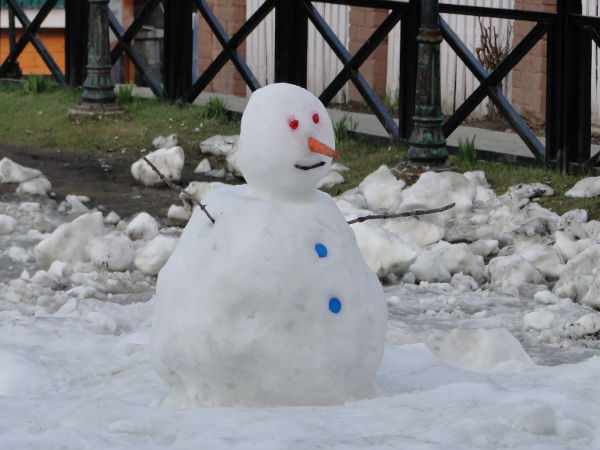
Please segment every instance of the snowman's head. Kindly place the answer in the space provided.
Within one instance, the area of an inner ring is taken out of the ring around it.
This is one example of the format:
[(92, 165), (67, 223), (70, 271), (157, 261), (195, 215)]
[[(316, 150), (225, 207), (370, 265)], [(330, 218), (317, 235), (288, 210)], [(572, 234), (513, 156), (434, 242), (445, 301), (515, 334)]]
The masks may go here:
[(318, 98), (303, 88), (285, 83), (277, 83), (258, 89), (252, 94), (242, 117), (240, 137), (238, 145), (240, 169), (250, 187), (262, 196), (296, 199), (301, 199), (315, 190), (319, 180), (328, 173), (331, 163), (332, 157), (336, 156), (333, 126), (325, 108)]

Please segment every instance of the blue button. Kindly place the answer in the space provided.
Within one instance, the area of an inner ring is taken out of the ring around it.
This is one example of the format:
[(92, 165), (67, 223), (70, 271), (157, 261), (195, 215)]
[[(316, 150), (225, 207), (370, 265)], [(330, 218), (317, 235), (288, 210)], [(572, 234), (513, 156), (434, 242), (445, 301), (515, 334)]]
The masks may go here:
[(315, 250), (319, 257), (322, 258), (326, 256), (327, 256), (327, 249), (323, 244), (319, 243), (318, 242), (315, 246)]
[(341, 303), (339, 299), (334, 297), (329, 300), (329, 307), (330, 311), (336, 314), (340, 312), (341, 308)]

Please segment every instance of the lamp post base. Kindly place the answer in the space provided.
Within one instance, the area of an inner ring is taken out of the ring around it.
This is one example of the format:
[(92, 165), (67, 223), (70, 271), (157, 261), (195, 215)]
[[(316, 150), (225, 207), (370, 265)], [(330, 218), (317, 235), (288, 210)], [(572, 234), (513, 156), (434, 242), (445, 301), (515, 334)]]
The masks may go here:
[(113, 103), (82, 103), (82, 104), (68, 110), (69, 115), (104, 115), (119, 114), (123, 112), (123, 108), (119, 104)]

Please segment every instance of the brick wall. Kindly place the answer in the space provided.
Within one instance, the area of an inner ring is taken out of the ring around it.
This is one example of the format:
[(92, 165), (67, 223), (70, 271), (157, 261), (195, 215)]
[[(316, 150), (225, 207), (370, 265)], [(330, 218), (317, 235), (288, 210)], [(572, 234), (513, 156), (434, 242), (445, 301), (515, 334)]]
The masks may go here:
[[(350, 28), (349, 29), (349, 50), (351, 54), (355, 54), (387, 16), (389, 11), (379, 9), (359, 7), (351, 7), (349, 15)], [(378, 95), (382, 96), (385, 95), (386, 85), (387, 58), (387, 37), (362, 65), (359, 70), (361, 74)], [(351, 82), (349, 92), (349, 99), (353, 101), (363, 101), (362, 97)]]
[[(246, 0), (231, 0), (226, 2), (215, 0), (208, 0), (208, 3), (214, 13), (229, 36), (230, 38), (245, 21), (246, 17)], [(200, 14), (198, 25), (198, 66), (200, 75), (221, 52), (222, 48), (217, 39), (210, 29), (204, 18)], [(245, 83), (232, 63), (228, 62), (221, 70), (205, 90), (205, 92), (214, 92), (244, 96), (246, 95)], [(244, 58), (245, 56), (245, 46), (244, 43), (237, 49)]]
[[(516, 110), (529, 121), (538, 124), (545, 122), (546, 97), (546, 35), (519, 63), (513, 70), (512, 77), (512, 103)], [(515, 9), (521, 9), (552, 12), (556, 12), (556, 0), (515, 0)], [(513, 47), (518, 44), (533, 27), (533, 22), (515, 21)]]

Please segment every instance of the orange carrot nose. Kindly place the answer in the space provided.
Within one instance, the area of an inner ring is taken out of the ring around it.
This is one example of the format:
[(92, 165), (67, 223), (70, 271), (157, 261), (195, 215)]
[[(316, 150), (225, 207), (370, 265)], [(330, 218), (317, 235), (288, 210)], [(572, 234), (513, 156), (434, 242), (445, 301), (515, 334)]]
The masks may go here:
[(309, 149), (313, 152), (317, 153), (322, 154), (329, 157), (338, 157), (341, 155), (337, 151), (331, 148), (327, 145), (323, 143), (316, 139), (309, 137), (308, 142)]

